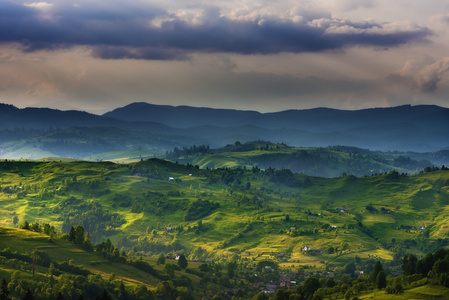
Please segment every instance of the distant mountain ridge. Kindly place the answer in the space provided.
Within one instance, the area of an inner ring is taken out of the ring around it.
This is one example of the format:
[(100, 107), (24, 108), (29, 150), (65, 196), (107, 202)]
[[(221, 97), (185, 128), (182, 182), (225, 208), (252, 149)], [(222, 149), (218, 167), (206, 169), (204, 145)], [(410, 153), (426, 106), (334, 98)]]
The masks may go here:
[(331, 129), (347, 129), (361, 127), (379, 123), (396, 124), (412, 122), (434, 122), (446, 118), (445, 124), (449, 125), (449, 109), (431, 105), (421, 105), (415, 106), (407, 105), (385, 108), (374, 108), (359, 110), (342, 110), (327, 108), (319, 108), (300, 110), (290, 110), (268, 113), (262, 113), (255, 111), (245, 111), (226, 109), (201, 108), (186, 106), (177, 106), (157, 105), (140, 102), (127, 105), (104, 114), (103, 116), (129, 122), (139, 121), (146, 122), (150, 121), (164, 124), (178, 128), (186, 128), (198, 126), (214, 125), (221, 127), (252, 125), (268, 129), (291, 128), (305, 130), (327, 131)]
[(178, 128), (187, 128), (191, 127), (212, 125), (222, 127), (247, 125), (250, 119), (262, 114), (255, 111), (245, 111), (226, 109), (219, 109), (184, 106), (155, 105), (142, 102), (136, 102), (103, 114), (104, 117), (112, 118), (124, 121), (131, 122), (139, 121), (146, 122), (150, 121), (164, 124)]
[[(121, 130), (114, 137), (115, 141), (113, 146), (109, 145), (107, 151), (118, 151), (152, 146), (153, 150), (164, 152), (176, 147), (206, 144), (216, 148), (238, 141), (243, 142), (258, 140), (264, 140), (276, 143), (285, 143), (291, 146), (322, 147), (341, 145), (385, 151), (404, 151), (427, 152), (449, 149), (449, 109), (432, 105), (404, 106), (385, 108), (376, 108), (350, 111), (327, 108), (318, 108), (302, 110), (290, 110), (268, 113), (227, 109), (199, 108), (201, 107), (157, 105), (139, 102), (130, 104), (106, 113), (101, 116), (77, 110), (63, 111), (46, 108), (26, 108), (20, 109), (12, 105), (0, 104), (0, 154), (12, 152), (4, 149), (15, 149), (14, 154), (24, 143), (31, 147), (42, 147), (38, 145), (31, 146), (28, 134), (17, 135), (1, 131), (18, 129), (33, 130), (44, 130), (57, 129), (61, 131), (58, 135), (42, 133), (40, 137), (33, 133), (37, 140), (50, 140), (51, 145), (71, 139), (69, 144), (78, 143), (79, 138), (66, 129), (75, 127), (80, 128), (100, 128), (94, 131), (89, 131), (89, 141), (79, 141), (77, 157), (99, 154), (102, 147), (92, 147), (97, 139), (108, 144), (108, 136), (101, 134), (101, 128), (116, 128)], [(91, 145), (89, 152), (83, 148), (85, 144)], [(57, 153), (64, 153), (62, 145)], [(18, 145), (13, 143), (22, 140), (22, 144)], [(128, 140), (130, 136), (134, 137), (133, 141)], [(120, 142), (121, 135), (124, 142)]]
[[(291, 110), (269, 113), (261, 113), (254, 111), (242, 111), (225, 109), (199, 108), (184, 106), (162, 106), (139, 102), (130, 104), (107, 113), (102, 116), (124, 121), (150, 121), (181, 129), (206, 126), (214, 126), (228, 129), (233, 128), (235, 132), (242, 136), (248, 136), (247, 142), (252, 139), (262, 139), (274, 142), (285, 142), (290, 145), (303, 146), (349, 145), (376, 150), (424, 151), (433, 151), (449, 147), (449, 109), (433, 105), (406, 105), (394, 107), (356, 110), (342, 110), (327, 108), (318, 108), (302, 110)], [(224, 130), (211, 131), (214, 136)]]
[(82, 111), (73, 110), (65, 111), (47, 108), (37, 108), (29, 107), (22, 109), (20, 109), (12, 105), (4, 104), (0, 104), (0, 129), (21, 128), (43, 129), (59, 127), (60, 128), (65, 128), (77, 126), (82, 127), (107, 126), (117, 126), (118, 121)]

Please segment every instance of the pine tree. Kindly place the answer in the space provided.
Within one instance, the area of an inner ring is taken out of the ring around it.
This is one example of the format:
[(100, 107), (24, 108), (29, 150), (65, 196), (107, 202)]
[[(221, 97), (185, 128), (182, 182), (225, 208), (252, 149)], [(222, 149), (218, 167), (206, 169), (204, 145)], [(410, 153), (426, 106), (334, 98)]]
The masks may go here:
[(375, 283), (377, 279), (377, 277), (380, 271), (383, 271), (383, 269), (382, 265), (380, 261), (377, 261), (375, 266), (374, 267), (374, 268), (370, 275), (370, 280)]
[(378, 289), (382, 289), (386, 287), (386, 276), (384, 271), (380, 271), (377, 276), (376, 281), (376, 285)]
[(13, 223), (16, 227), (18, 223), (19, 221), (19, 219), (16, 214), (13, 218)]
[(188, 264), (187, 260), (184, 254), (181, 254), (179, 257), (178, 262), (178, 266), (182, 269), (183, 269), (187, 268)]
[(99, 300), (112, 300), (111, 296), (109, 294), (105, 288), (102, 295), (103, 296), (97, 296), (96, 299)]
[(9, 295), (10, 293), (8, 288), (8, 284), (4, 278), (3, 279), (1, 285), (0, 296), (0, 300), (8, 300), (10, 299)]
[(402, 266), (403, 274), (406, 275), (412, 275), (417, 273), (417, 265), (418, 261), (416, 257), (413, 254), (409, 254), (408, 258), (406, 255), (403, 259)]
[(28, 222), (28, 221), (25, 220), (23, 224), (20, 225), (20, 229), (23, 229), (30, 230), (30, 226)]
[(158, 264), (163, 264), (161, 265), (165, 264), (165, 255), (162, 253), (161, 253), (158, 258), (157, 263)]
[(82, 244), (83, 249), (84, 249), (90, 252), (93, 252), (94, 248), (94, 246), (91, 241), (91, 236), (88, 231), (87, 233)]
[(24, 300), (34, 300), (34, 296), (31, 290), (28, 288), (23, 298), (21, 299)]
[(73, 242), (78, 245), (82, 245), (83, 242), (85, 238), (85, 231), (83, 226), (82, 225), (78, 225), (74, 227), (74, 240)]
[(76, 239), (75, 230), (73, 226), (70, 228), (68, 240), (71, 242), (75, 242)]

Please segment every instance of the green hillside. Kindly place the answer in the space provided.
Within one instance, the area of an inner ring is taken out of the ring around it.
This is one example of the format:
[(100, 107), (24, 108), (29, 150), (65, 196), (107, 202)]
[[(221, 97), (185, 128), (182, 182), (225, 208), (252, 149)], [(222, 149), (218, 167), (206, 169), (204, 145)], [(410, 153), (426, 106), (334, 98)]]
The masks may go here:
[[(25, 253), (30, 254), (34, 251), (42, 252), (48, 254), (52, 262), (57, 263), (68, 262), (72, 260), (74, 265), (87, 273), (98, 274), (102, 277), (107, 278), (110, 274), (114, 273), (130, 286), (138, 284), (149, 286), (153, 283), (157, 282), (157, 278), (151, 278), (144, 272), (132, 267), (117, 263), (109, 263), (107, 259), (78, 247), (67, 241), (61, 239), (55, 238), (50, 239), (49, 236), (42, 233), (33, 232), (28, 230), (0, 227), (0, 234), (1, 238), (0, 245), (0, 249), (6, 249), (11, 253)], [(35, 269), (36, 275), (44, 275), (48, 273), (48, 267), (45, 261), (46, 256), (39, 253)], [(19, 266), (9, 265), (10, 268), (28, 271), (32, 269), (32, 262), (24, 268), (16, 268)], [(63, 267), (59, 272), (77, 274), (76, 270), (72, 272), (66, 271)], [(8, 268), (7, 262), (2, 268)], [(1, 256), (7, 256), (4, 252)], [(18, 258), (18, 261), (25, 260)]]
[[(189, 269), (181, 269), (174, 260), (158, 263), (155, 259), (129, 256), (124, 252), (116, 258), (103, 255), (98, 249), (98, 245), (88, 251), (84, 246), (75, 245), (67, 240), (68, 236), (64, 235), (58, 237), (23, 229), (0, 227), (0, 277), (8, 283), (7, 288), (12, 299), (24, 299), (28, 289), (36, 299), (82, 299), (96, 299), (104, 297), (105, 293), (114, 299), (169, 299), (174, 295), (186, 299), (198, 298), (206, 292), (198, 285), (203, 274), (198, 268), (200, 263), (188, 262)], [(196, 286), (196, 293), (189, 294), (189, 288)], [(208, 287), (225, 288), (219, 285), (211, 283)], [(0, 296), (4, 299), (4, 286), (1, 287)]]
[[(440, 165), (449, 162), (447, 155), (440, 153), (423, 153), (419, 155), (415, 153), (385, 152), (367, 150), (354, 147), (338, 146), (333, 146), (325, 148), (309, 148), (291, 147), (284, 144), (273, 144), (269, 142), (257, 141), (243, 144), (237, 142), (219, 149), (211, 149), (207, 146), (193, 146), (189, 148), (175, 149), (167, 154), (166, 158), (174, 162), (177, 161), (184, 164), (198, 165), (201, 169), (228, 168), (234, 168), (240, 166), (252, 167), (256, 166), (262, 169), (274, 168), (279, 169), (288, 169), (295, 173), (301, 173), (313, 176), (326, 177), (338, 177), (344, 174), (358, 176), (381, 174), (395, 170), (400, 173), (415, 174), (436, 162)], [(409, 158), (414, 156), (420, 160)]]
[[(202, 287), (195, 296), (202, 297), (209, 290), (231, 291), (233, 287), (253, 286), (241, 295), (250, 298), (260, 290), (262, 282), (249, 278), (245, 270), (270, 262), (280, 267), (271, 280), (279, 280), (282, 271), (294, 275), (298, 282), (306, 281), (308, 272), (322, 275), (332, 271), (340, 281), (353, 263), (355, 269), (371, 272), (376, 261), (381, 261), (389, 275), (400, 274), (403, 255), (412, 254), (420, 257), (448, 244), (449, 176), (448, 168), (428, 168), (416, 175), (402, 175), (397, 172), (363, 177), (345, 176), (334, 178), (312, 177), (277, 169), (242, 168), (202, 169), (156, 159), (150, 159), (128, 164), (115, 164), (110, 162), (60, 161), (0, 161), (0, 226), (17, 228), (27, 221), (33, 229), (48, 223), (56, 227), (55, 240), (44, 234), (15, 229), (1, 229), (0, 249), (11, 248), (5, 252), (32, 253), (34, 249), (45, 251), (56, 262), (73, 260), (72, 265), (79, 265), (107, 281), (111, 278), (121, 278), (108, 291), (112, 293), (123, 281), (130, 290), (143, 285), (157, 295), (157, 285), (170, 277), (164, 277), (175, 271), (154, 264), (160, 253), (172, 257), (183, 254), (189, 259), (193, 274), (176, 271), (175, 291), (182, 287), (187, 276), (195, 287)], [(127, 254), (130, 261), (143, 256), (159, 273), (159, 278), (133, 270), (131, 265), (109, 260), (99, 252), (91, 253), (69, 243), (60, 231), (66, 232), (80, 224), (90, 236), (93, 244), (99, 244), (110, 238), (114, 247)], [(428, 281), (413, 287), (409, 280), (405, 293), (399, 296), (423, 294), (447, 295), (446, 288), (440, 291), (427, 287)], [(217, 275), (230, 262), (238, 262), (239, 281)], [(207, 260), (219, 265), (207, 279), (194, 270)], [(12, 275), (21, 264), (12, 267), (9, 260), (2, 260), (0, 274), (9, 281), (14, 279)], [(48, 281), (47, 266), (37, 268), (43, 282)], [(372, 295), (369, 288), (361, 297), (384, 297), (384, 291)], [(344, 298), (343, 291), (330, 292), (335, 298)], [(29, 265), (25, 265), (24, 277), (30, 276)], [(14, 293), (23, 296), (26, 289)], [(426, 296), (418, 299), (429, 299), (434, 296)]]
[[(337, 266), (345, 263), (349, 257), (377, 257), (390, 261), (411, 247), (417, 253), (423, 253), (445, 244), (449, 228), (447, 222), (449, 198), (449, 172), (445, 170), (406, 176), (393, 171), (385, 175), (363, 177), (346, 176), (330, 179), (294, 174), (287, 170), (233, 169), (203, 170), (155, 159), (129, 164), (115, 164), (108, 162), (25, 162), (5, 161), (0, 163), (1, 205), (0, 213), (2, 226), (18, 226), (22, 221), (48, 223), (67, 233), (71, 226), (82, 224), (95, 243), (108, 238), (120, 248), (138, 251), (148, 254), (185, 252), (192, 259), (219, 259), (238, 258), (242, 260), (258, 260), (270, 257), (282, 263), (300, 265), (309, 264), (324, 267), (330, 264)], [(323, 250), (319, 255), (305, 255), (300, 249), (306, 245)], [(328, 253), (331, 247), (335, 253)]]

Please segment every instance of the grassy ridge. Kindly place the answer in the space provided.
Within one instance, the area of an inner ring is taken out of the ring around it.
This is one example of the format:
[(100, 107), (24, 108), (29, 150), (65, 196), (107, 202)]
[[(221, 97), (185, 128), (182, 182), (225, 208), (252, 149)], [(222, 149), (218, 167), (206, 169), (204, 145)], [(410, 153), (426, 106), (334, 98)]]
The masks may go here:
[[(338, 177), (344, 174), (359, 176), (379, 174), (395, 170), (401, 173), (414, 174), (428, 166), (432, 165), (432, 161), (442, 162), (439, 155), (430, 153), (421, 155), (419, 161), (411, 159), (412, 153), (407, 153), (371, 151), (354, 147), (334, 146), (323, 148), (312, 148), (290, 147), (284, 144), (274, 144), (267, 142), (258, 141), (242, 144), (238, 143), (221, 148), (213, 149), (203, 146), (180, 149), (176, 148), (167, 154), (166, 158), (186, 164), (198, 165), (201, 169), (212, 168), (231, 168), (239, 166), (251, 167), (257, 166), (263, 169), (271, 168), (282, 169), (288, 169), (296, 173), (302, 173), (313, 176), (328, 177)], [(441, 159), (447, 162), (447, 157)]]

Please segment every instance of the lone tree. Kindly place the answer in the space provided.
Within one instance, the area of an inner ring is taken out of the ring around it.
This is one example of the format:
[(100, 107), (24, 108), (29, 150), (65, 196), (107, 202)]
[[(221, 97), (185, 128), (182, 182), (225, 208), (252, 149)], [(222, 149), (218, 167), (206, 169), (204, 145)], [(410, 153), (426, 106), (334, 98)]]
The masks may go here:
[(162, 253), (161, 253), (158, 258), (157, 263), (158, 264), (163, 264), (161, 265), (165, 264), (165, 259), (166, 259), (164, 254)]
[(376, 285), (378, 289), (382, 289), (386, 287), (386, 276), (384, 271), (380, 271), (377, 276), (376, 281)]
[(187, 268), (188, 264), (187, 260), (184, 254), (181, 254), (179, 257), (178, 262), (178, 266), (182, 269), (183, 269)]
[(13, 222), (14, 226), (18, 226), (17, 225), (19, 221), (19, 219), (16, 214), (13, 218)]

